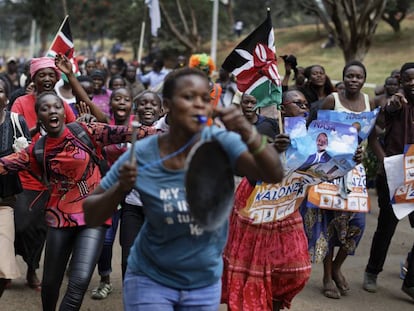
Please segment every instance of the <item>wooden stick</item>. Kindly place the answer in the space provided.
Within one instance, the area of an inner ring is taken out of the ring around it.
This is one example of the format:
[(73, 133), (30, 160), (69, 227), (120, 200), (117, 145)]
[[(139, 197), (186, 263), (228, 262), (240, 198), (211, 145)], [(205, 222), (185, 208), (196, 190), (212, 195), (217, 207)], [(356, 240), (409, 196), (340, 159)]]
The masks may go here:
[(135, 151), (135, 145), (137, 140), (138, 128), (140, 127), (140, 123), (137, 121), (135, 120), (131, 122), (132, 129), (131, 148), (130, 159), (129, 159), (131, 164), (134, 164), (136, 160)]

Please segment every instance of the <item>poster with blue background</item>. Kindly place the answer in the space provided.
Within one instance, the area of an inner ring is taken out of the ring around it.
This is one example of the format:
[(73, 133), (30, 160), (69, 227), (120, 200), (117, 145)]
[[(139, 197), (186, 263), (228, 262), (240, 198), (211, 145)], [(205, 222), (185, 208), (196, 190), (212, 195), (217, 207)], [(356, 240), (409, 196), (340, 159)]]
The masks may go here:
[(287, 171), (300, 171), (308, 173), (325, 180), (328, 180), (343, 176), (355, 166), (353, 159), (358, 143), (358, 138), (357, 129), (351, 125), (328, 121), (328, 120), (313, 120), (306, 130), (306, 120), (302, 117), (293, 117), (291, 118), (285, 118), (285, 132), (290, 135), (291, 144), (286, 153), (286, 167)]
[(375, 125), (376, 119), (380, 110), (377, 107), (375, 110), (367, 112), (353, 113), (340, 111), (328, 110), (318, 110), (318, 120), (326, 120), (354, 126), (358, 131), (358, 143), (366, 139)]

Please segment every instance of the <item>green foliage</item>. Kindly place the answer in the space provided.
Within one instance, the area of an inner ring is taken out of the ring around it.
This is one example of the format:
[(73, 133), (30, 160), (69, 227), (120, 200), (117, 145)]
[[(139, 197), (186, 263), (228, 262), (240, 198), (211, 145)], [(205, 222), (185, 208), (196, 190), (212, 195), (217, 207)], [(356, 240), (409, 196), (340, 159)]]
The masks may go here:
[[(114, 5), (111, 1), (101, 0), (96, 0), (92, 1), (88, 0), (67, 0), (68, 6), (68, 13), (71, 18), (71, 24), (72, 32), (77, 32), (77, 38), (90, 40), (100, 38), (108, 33), (108, 29), (110, 29), (113, 22)], [(118, 1), (122, 3), (126, 1)]]
[(410, 7), (413, 3), (414, 1), (412, 0), (388, 0), (383, 14), (382, 19), (386, 22), (393, 28), (394, 32), (399, 32), (400, 30), (400, 25), (403, 19), (405, 18), (408, 11)]
[[(146, 20), (146, 28), (144, 46), (147, 53), (153, 40), (150, 33), (150, 22), (147, 8), (142, 0), (119, 0), (115, 1), (103, 0), (68, 0), (64, 1), (46, 0), (2, 0), (0, 4), (0, 35), (3, 41), (8, 43), (11, 37), (26, 45), (30, 34), (30, 17), (36, 18), (38, 27), (42, 29), (49, 44), (64, 16), (63, 3), (66, 1), (74, 39), (88, 42), (89, 49), (94, 41), (109, 38), (122, 42), (126, 46), (131, 46), (136, 50), (139, 40), (142, 20)], [(270, 8), (276, 32), (278, 49), (286, 47), (285, 41), (292, 41), (283, 35), (282, 27), (315, 23), (315, 0), (259, 0), (255, 1), (231, 0), (229, 7), (220, 2), (218, 31), (219, 39), (219, 49), (232, 48), (234, 39), (232, 25), (232, 21), (243, 20), (245, 27), (243, 32), (244, 36), (260, 24), (266, 16), (266, 7)], [(160, 0), (171, 19), (171, 23), (176, 27), (176, 34), (170, 28), (163, 13), (162, 24), (157, 41), (161, 50), (168, 51), (173, 54), (184, 53), (190, 53), (191, 48), (197, 48), (196, 52), (210, 52), (210, 46), (213, 2), (208, 0)], [(301, 37), (301, 33), (295, 32), (288, 33), (290, 38), (302, 43), (301, 50), (292, 49), (289, 53), (309, 55), (310, 61), (321, 61), (334, 55), (336, 59), (341, 50), (337, 48), (322, 51), (318, 48), (325, 39), (326, 34), (320, 34), (319, 29), (305, 34)], [(388, 0), (387, 9), (391, 10), (396, 7), (400, 9), (412, 4), (414, 0)], [(382, 35), (373, 41), (373, 47), (377, 48), (378, 38), (393, 39), (393, 33), (388, 29)], [(306, 47), (316, 42), (317, 55)], [(181, 18), (176, 4), (181, 3), (184, 19)], [(186, 45), (176, 35), (182, 35), (192, 46)], [(408, 38), (407, 42), (403, 46), (409, 49), (412, 39)], [(389, 62), (389, 57), (385, 57), (380, 63)], [(407, 37), (402, 28), (400, 36)], [(218, 54), (228, 55), (223, 51), (218, 51)], [(400, 53), (398, 49), (392, 53)], [(360, 5), (366, 2), (360, 1)], [(217, 62), (220, 63), (220, 56)]]
[(235, 20), (242, 20), (245, 26), (248, 30), (252, 30), (262, 23), (266, 16), (266, 11), (269, 7), (271, 11), (272, 20), (274, 27), (284, 27), (296, 25), (301, 21), (303, 22), (303, 17), (305, 16), (303, 8), (301, 9), (301, 3), (308, 0), (301, 1), (297, 0), (280, 0), (274, 1), (259, 0), (257, 1), (234, 1), (234, 14)]
[(7, 39), (12, 34), (17, 42), (28, 39), (30, 34), (30, 19), (34, 18), (39, 28), (45, 31), (52, 30), (56, 23), (61, 18), (57, 18), (58, 8), (53, 0), (23, 0), (18, 2), (7, 0), (2, 4), (1, 11), (1, 28), (5, 28), (8, 33)]

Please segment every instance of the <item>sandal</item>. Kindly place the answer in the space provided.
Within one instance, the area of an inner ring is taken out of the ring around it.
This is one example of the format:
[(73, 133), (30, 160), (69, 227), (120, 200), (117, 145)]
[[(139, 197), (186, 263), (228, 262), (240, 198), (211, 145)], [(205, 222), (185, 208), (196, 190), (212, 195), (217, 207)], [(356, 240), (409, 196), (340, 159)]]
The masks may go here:
[(332, 282), (328, 284), (324, 284), (323, 293), (325, 297), (333, 299), (340, 299), (341, 295), (340, 291), (336, 288)]
[(101, 300), (107, 298), (108, 295), (112, 292), (113, 288), (112, 284), (110, 283), (100, 282), (100, 286), (92, 290), (91, 298), (94, 299)]

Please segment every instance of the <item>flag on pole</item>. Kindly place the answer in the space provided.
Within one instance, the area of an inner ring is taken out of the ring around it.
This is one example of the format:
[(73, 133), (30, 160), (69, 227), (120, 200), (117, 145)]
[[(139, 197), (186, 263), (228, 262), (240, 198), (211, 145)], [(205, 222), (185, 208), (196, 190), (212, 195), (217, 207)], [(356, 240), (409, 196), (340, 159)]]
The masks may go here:
[(157, 34), (158, 30), (161, 26), (161, 18), (160, 13), (159, 0), (145, 0), (145, 4), (148, 6), (149, 10), (149, 14), (151, 21), (151, 32), (152, 36), (157, 37)]
[(76, 75), (80, 74), (79, 68), (75, 57), (75, 53), (73, 40), (69, 23), (69, 16), (67, 15), (61, 25), (46, 55), (48, 57), (54, 58), (57, 54), (62, 54), (66, 55), (72, 64), (73, 71)]
[(237, 87), (240, 92), (253, 95), (257, 100), (257, 107), (265, 107), (275, 105), (280, 106), (282, 98), (281, 78), (278, 72), (274, 35), (270, 13), (268, 9), (266, 20), (259, 26), (234, 49), (227, 57), (222, 65), (223, 69), (234, 74), (236, 78)]

